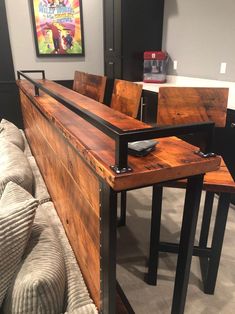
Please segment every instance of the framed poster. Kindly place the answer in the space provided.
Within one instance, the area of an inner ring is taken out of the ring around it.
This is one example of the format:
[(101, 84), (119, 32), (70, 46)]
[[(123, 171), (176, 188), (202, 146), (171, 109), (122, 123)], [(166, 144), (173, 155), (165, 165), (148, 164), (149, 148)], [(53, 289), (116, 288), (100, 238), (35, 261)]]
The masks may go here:
[(36, 49), (37, 57), (62, 56), (84, 56), (84, 41), (83, 30), (82, 7), (82, 0), (30, 0), (31, 4)]

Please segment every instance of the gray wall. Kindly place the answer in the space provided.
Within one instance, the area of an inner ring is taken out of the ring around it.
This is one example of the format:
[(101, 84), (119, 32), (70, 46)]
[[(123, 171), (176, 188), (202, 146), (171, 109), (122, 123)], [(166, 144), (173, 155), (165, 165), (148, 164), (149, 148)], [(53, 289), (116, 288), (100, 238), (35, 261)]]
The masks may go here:
[(96, 74), (103, 74), (104, 69), (103, 56), (103, 6), (101, 0), (82, 0), (83, 8), (84, 31), (85, 49), (85, 57), (55, 58), (57, 57), (43, 58), (38, 58), (36, 54), (31, 14), (28, 0), (19, 0), (15, 1), (5, 0), (6, 4), (9, 32), (15, 70), (31, 69), (42, 69), (46, 70), (46, 78), (54, 80), (60, 80), (73, 79), (75, 69), (76, 70), (84, 71)]
[[(165, 0), (164, 24), (163, 39), (163, 48), (169, 53), (171, 60), (177, 60), (178, 64), (177, 71), (173, 70), (172, 61), (169, 62), (168, 73), (170, 74), (194, 77), (233, 81), (235, 81), (235, 0)], [(227, 62), (227, 69), (225, 74), (220, 74), (220, 62)]]

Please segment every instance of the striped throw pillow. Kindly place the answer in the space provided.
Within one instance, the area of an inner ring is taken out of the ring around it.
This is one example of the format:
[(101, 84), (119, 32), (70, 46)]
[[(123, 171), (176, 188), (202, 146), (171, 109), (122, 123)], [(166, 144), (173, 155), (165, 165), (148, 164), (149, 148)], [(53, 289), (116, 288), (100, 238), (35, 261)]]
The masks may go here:
[(13, 143), (14, 144), (19, 147), (23, 152), (25, 148), (25, 146), (24, 139), (22, 135), (20, 130), (12, 123), (5, 119), (2, 119), (0, 123), (0, 138), (2, 138), (9, 142)]
[[(32, 228), (32, 232), (27, 246), (25, 252), (24, 257), (19, 270), (14, 279), (7, 293), (3, 308), (3, 312), (7, 314), (15, 313), (30, 314), (36, 313), (45, 314), (52, 314), (63, 313), (66, 277), (64, 261), (62, 251), (59, 242), (58, 237), (44, 219), (38, 219), (37, 214)], [(40, 205), (38, 209), (40, 211)]]
[(17, 146), (2, 139), (0, 139), (0, 198), (2, 194), (7, 183), (11, 181), (16, 183), (21, 186), (25, 189), (32, 194), (32, 189), (34, 180), (31, 168), (26, 156), (24, 154)]
[(31, 167), (33, 173), (34, 179), (34, 187), (33, 196), (38, 199), (40, 204), (50, 201), (51, 201), (51, 198), (48, 191), (42, 176), (40, 171), (37, 165), (35, 158), (32, 156), (31, 156), (27, 158)]
[(35, 214), (36, 209), (38, 205), (38, 201), (33, 198), (30, 194), (21, 187), (10, 181), (6, 186), (4, 191), (0, 200), (0, 308), (8, 288), (9, 287), (22, 258), (25, 248), (29, 238)]
[(87, 304), (89, 305), (85, 305), (78, 308), (72, 311), (67, 312), (64, 314), (98, 314), (98, 312), (94, 304)]
[(52, 202), (48, 202), (39, 206), (36, 217), (37, 220), (39, 216), (41, 220), (44, 217), (49, 223), (54, 230), (62, 246), (63, 253), (65, 265), (67, 280), (65, 292), (65, 299), (66, 313), (71, 314), (99, 314), (90, 296), (85, 283), (81, 272), (78, 264), (74, 255), (74, 253), (68, 240), (65, 231), (59, 218)]

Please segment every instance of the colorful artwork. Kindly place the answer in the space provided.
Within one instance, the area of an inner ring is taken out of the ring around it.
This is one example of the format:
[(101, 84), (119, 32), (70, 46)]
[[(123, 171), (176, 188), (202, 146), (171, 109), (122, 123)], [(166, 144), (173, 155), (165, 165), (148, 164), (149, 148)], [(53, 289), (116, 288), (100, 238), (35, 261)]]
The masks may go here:
[(71, 56), (76, 55), (84, 56), (84, 43), (83, 34), (82, 11), (82, 0), (31, 0), (32, 5), (34, 29), (35, 33), (35, 39), (38, 56)]

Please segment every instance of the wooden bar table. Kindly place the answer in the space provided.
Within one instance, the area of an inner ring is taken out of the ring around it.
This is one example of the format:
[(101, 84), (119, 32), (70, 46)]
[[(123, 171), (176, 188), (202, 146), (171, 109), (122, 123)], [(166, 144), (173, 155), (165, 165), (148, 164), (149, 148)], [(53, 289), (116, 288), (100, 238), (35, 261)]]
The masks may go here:
[[(185, 304), (200, 197), (204, 173), (218, 169), (220, 162), (220, 157), (203, 158), (194, 153), (197, 148), (173, 136), (169, 137), (159, 138), (156, 150), (144, 157), (128, 156), (128, 166), (124, 171), (120, 165), (125, 164), (125, 157), (121, 152), (127, 153), (126, 142), (122, 140), (127, 132), (130, 140), (141, 134), (140, 139), (147, 138), (144, 132), (152, 131), (150, 126), (116, 111), (104, 105), (46, 79), (38, 80), (32, 80), (25, 75), (25, 79), (18, 80), (24, 124), (24, 130), (35, 158), (44, 178), (58, 214), (61, 220), (78, 262), (90, 293), (100, 313), (122, 313), (116, 306), (116, 238), (117, 214), (117, 193), (123, 191), (149, 186), (155, 186), (159, 183), (182, 178), (188, 178), (187, 190), (184, 209), (172, 307), (172, 313), (183, 313)], [(109, 133), (122, 135), (116, 141)], [(156, 206), (157, 200), (153, 198), (153, 206)], [(112, 168), (116, 164), (116, 173)], [(75, 112), (71, 111), (71, 107), (75, 108)], [(152, 132), (149, 137), (153, 138)]]

